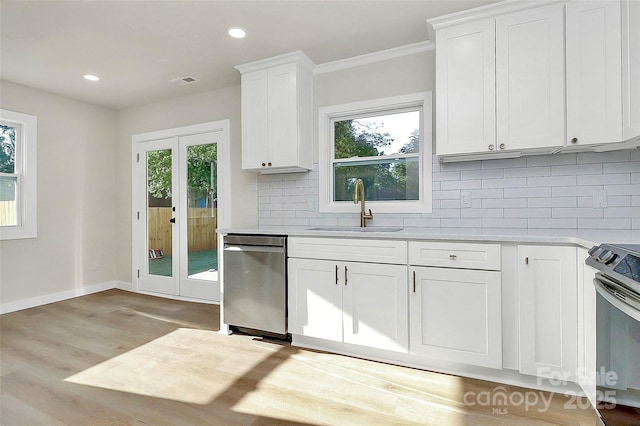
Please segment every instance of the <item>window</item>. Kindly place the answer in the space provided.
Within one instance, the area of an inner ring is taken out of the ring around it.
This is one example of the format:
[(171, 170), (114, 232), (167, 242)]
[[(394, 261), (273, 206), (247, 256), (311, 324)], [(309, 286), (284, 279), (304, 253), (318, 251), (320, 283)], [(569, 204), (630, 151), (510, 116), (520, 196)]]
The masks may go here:
[(386, 213), (427, 213), (431, 211), (431, 92), (320, 108), (319, 126), (320, 162), (320, 212), (357, 212), (358, 208), (353, 206), (353, 196), (356, 182), (359, 178), (364, 184), (367, 206), (375, 212)]
[(0, 109), (0, 240), (27, 238), (35, 238), (37, 234), (36, 187), (36, 160), (37, 118), (31, 115)]

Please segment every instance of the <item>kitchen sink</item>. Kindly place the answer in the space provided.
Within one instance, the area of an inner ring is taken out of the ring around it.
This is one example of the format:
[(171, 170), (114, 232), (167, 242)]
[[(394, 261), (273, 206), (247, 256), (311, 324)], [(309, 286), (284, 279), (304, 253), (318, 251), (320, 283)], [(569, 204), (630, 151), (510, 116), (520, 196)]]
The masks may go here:
[(328, 226), (317, 227), (309, 228), (309, 230), (323, 231), (338, 232), (396, 232), (404, 229), (401, 227), (354, 227), (334, 226), (336, 227)]

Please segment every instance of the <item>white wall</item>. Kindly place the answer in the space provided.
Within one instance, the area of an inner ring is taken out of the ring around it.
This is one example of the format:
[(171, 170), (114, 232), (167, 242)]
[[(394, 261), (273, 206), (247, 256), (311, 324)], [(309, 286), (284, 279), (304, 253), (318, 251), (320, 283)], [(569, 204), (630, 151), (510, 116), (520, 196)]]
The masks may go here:
[(319, 74), (314, 76), (314, 163), (318, 163), (318, 109), (321, 107), (408, 94), (426, 91), (434, 91), (435, 83), (435, 50), (425, 52), (327, 73)]
[(137, 134), (226, 119), (230, 119), (231, 161), (232, 215), (231, 226), (253, 226), (258, 225), (256, 175), (241, 169), (240, 86), (235, 86), (227, 89), (206, 92), (196, 95), (164, 101), (119, 111), (117, 120), (118, 138), (116, 149), (116, 170), (118, 194), (116, 198), (117, 272), (117, 280), (130, 283), (132, 258), (131, 245), (132, 210), (131, 205), (131, 137)]
[(38, 119), (38, 215), (38, 236), (34, 239), (0, 241), (0, 302), (5, 307), (9, 304), (59, 293), (69, 296), (86, 292), (91, 286), (110, 285), (114, 281), (116, 267), (115, 208), (116, 201), (115, 154), (114, 150), (116, 114), (111, 110), (68, 99), (49, 93), (0, 80), (1, 108), (36, 115)]

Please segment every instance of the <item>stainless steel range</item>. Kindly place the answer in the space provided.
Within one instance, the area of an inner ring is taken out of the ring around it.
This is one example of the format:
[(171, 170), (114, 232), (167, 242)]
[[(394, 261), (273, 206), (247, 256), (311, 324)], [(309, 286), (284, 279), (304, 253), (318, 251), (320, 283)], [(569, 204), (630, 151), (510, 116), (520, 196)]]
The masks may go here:
[(598, 270), (594, 279), (594, 285), (598, 295), (596, 303), (596, 344), (597, 348), (595, 380), (597, 385), (596, 397), (599, 402), (597, 408), (603, 424), (640, 424), (640, 245), (601, 244), (590, 249), (586, 264)]

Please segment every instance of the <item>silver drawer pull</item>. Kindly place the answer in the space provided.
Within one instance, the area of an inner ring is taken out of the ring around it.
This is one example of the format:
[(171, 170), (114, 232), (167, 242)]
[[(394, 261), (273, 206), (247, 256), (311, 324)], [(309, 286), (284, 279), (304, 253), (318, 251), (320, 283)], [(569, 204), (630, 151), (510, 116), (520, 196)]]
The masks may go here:
[(453, 254), (451, 254), (450, 253), (449, 258), (453, 260), (457, 259), (457, 255)]

